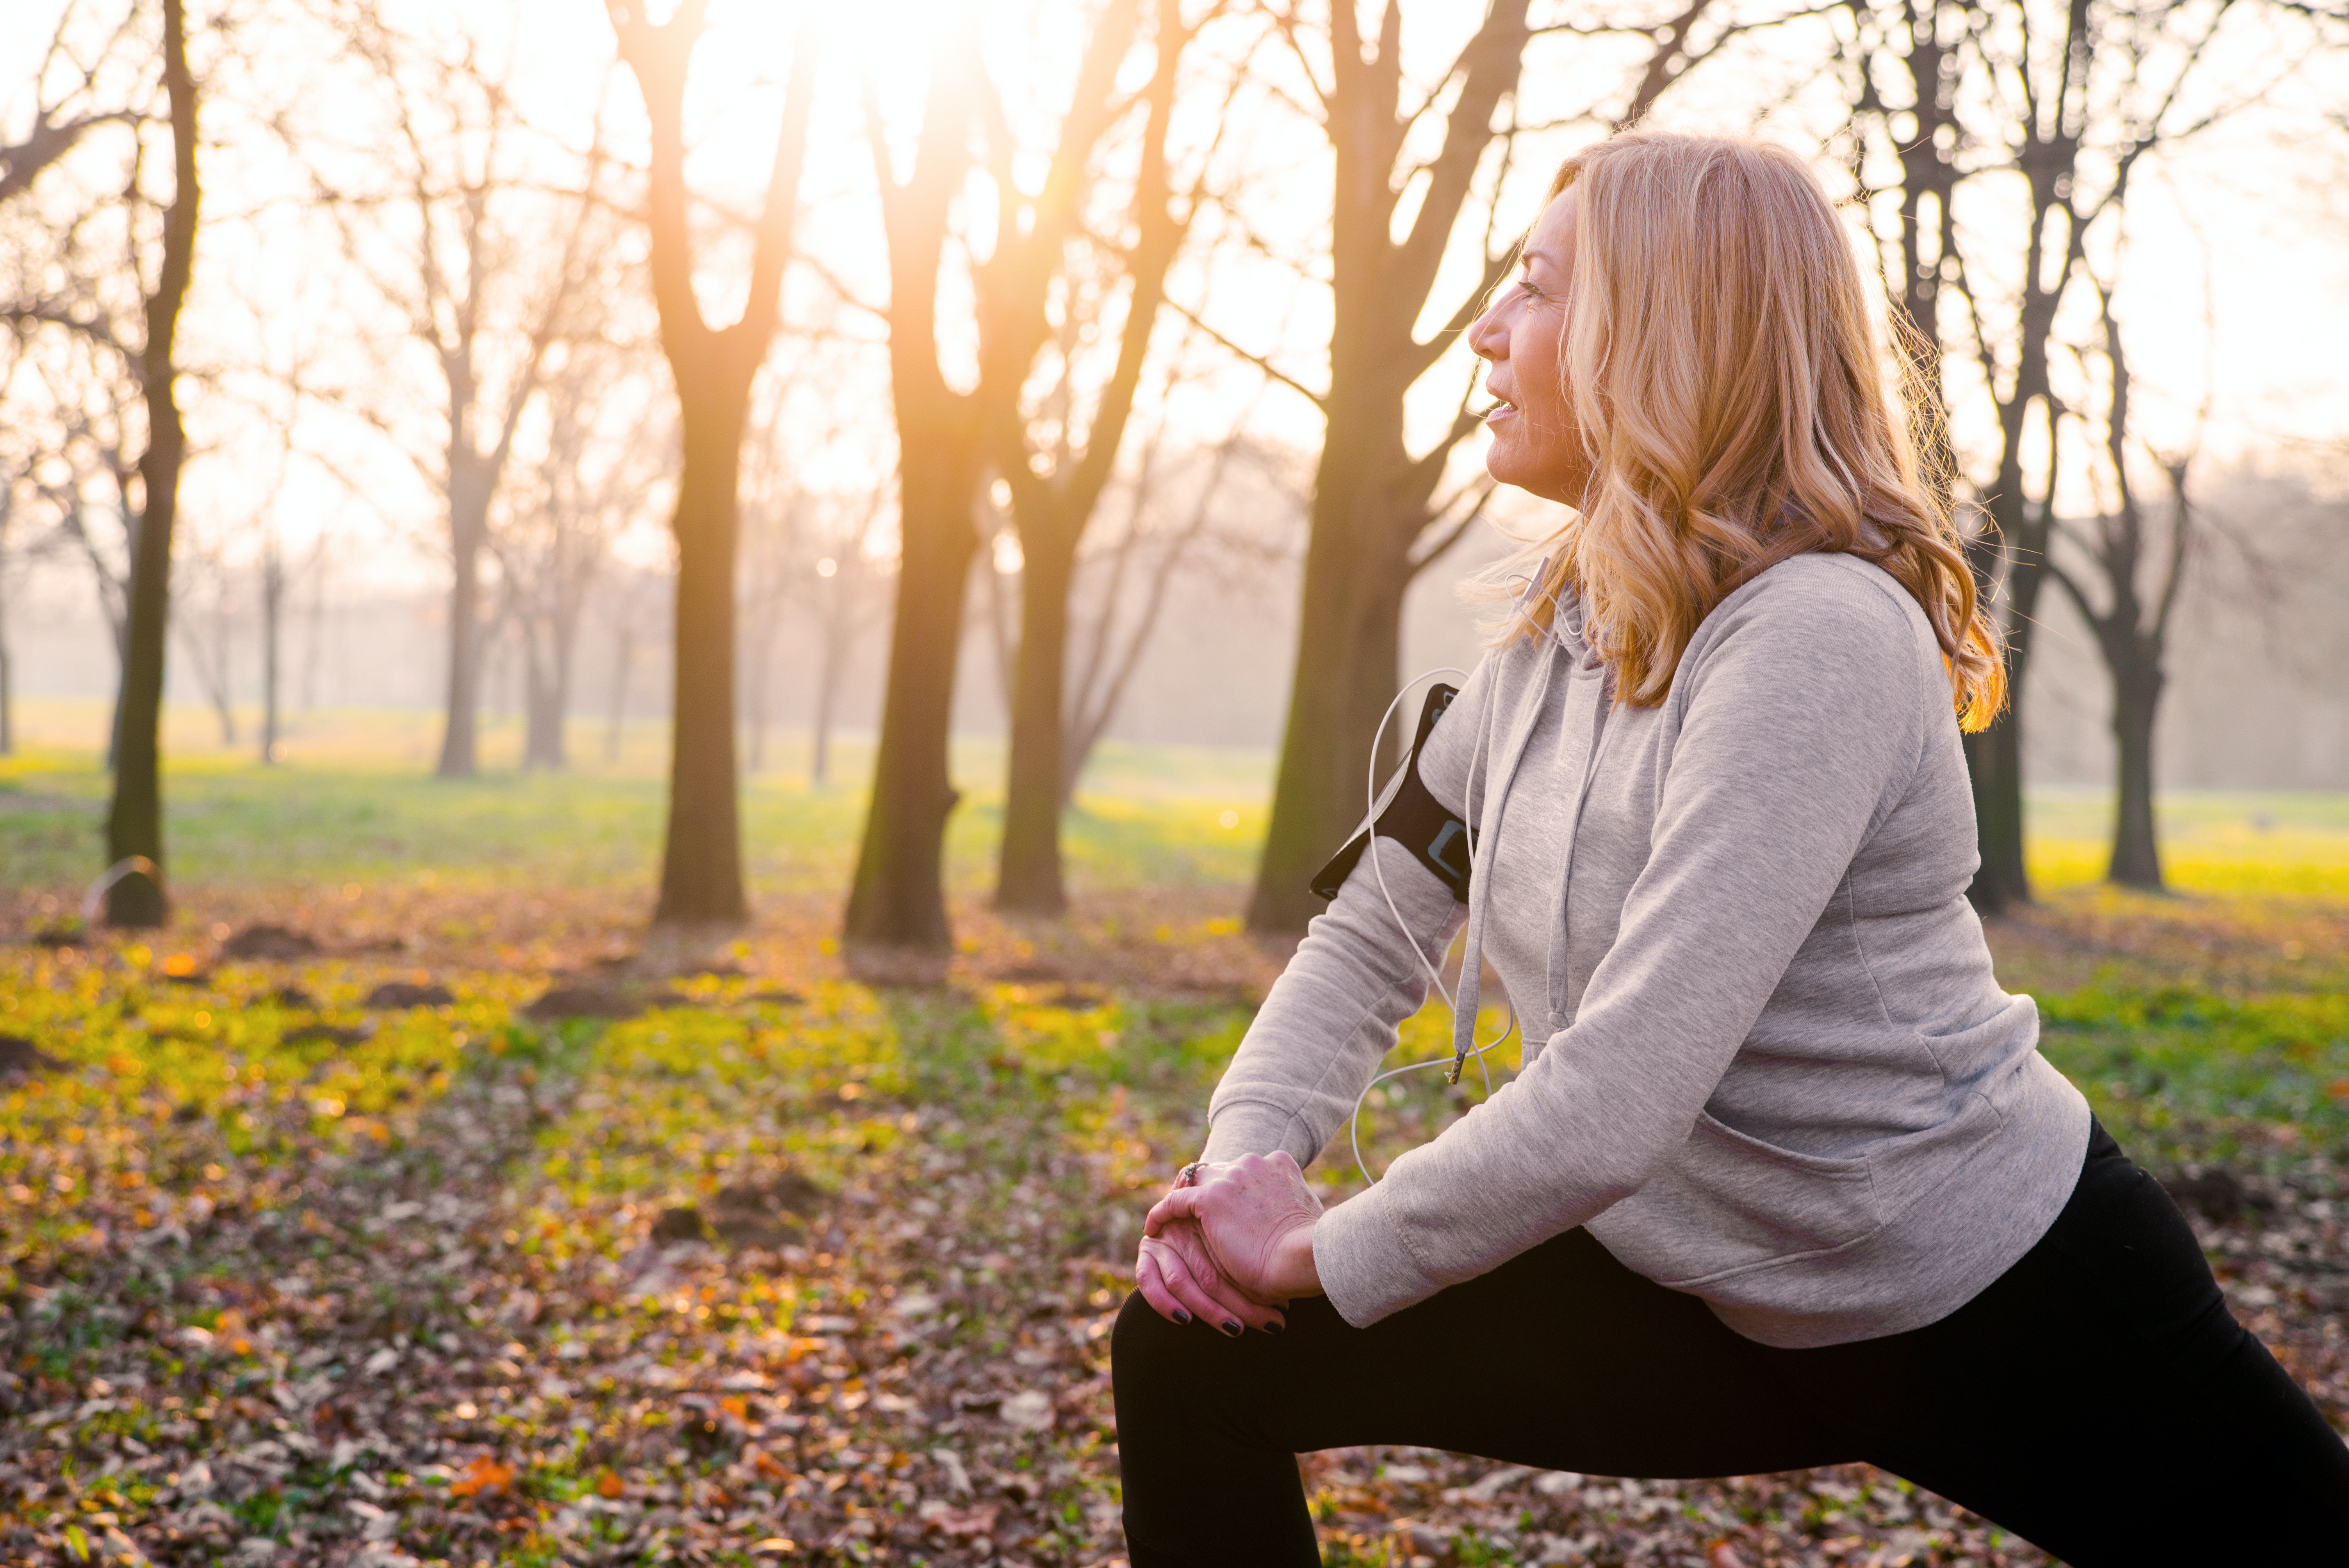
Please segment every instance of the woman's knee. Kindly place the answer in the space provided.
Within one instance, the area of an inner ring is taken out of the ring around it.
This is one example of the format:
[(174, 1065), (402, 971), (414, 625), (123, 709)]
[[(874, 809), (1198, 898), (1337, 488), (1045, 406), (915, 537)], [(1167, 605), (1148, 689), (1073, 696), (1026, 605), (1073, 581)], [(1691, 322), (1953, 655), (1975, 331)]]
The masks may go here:
[(1130, 1293), (1120, 1312), (1112, 1336), (1112, 1378), (1121, 1397), (1162, 1386), (1177, 1369), (1193, 1337), (1184, 1328), (1161, 1316), (1138, 1292)]

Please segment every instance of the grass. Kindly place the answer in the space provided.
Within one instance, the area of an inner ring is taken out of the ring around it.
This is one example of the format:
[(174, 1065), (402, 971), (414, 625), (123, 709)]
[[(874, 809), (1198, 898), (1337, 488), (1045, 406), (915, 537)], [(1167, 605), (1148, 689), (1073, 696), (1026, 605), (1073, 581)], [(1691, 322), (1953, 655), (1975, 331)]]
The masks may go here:
[[(2046, 1055), (2082, 1085), (2107, 1119), (2169, 1157), (2287, 1158), (2302, 1148), (2349, 1152), (2349, 794), (2183, 793), (2160, 801), (2165, 856), (2179, 897), (2148, 897), (2100, 883), (2110, 799), (2061, 789), (2032, 798), (2030, 857), (2043, 904), (1990, 928), (2004, 981), (2041, 1001)], [(626, 928), (648, 899), (664, 801), (660, 727), (631, 724), (606, 761), (598, 727), (580, 726), (574, 748), (594, 759), (561, 775), (492, 768), (471, 780), (429, 778), (429, 716), (352, 710), (306, 717), (290, 740), (292, 764), (266, 769), (220, 745), (205, 711), (171, 713), (170, 847), (179, 884), (254, 904), (302, 889), (303, 908), (365, 896), (382, 930), (421, 927), (448, 943), (485, 939), (495, 922), (459, 907), (459, 895), (533, 890), (530, 912), (558, 933), (575, 909), (601, 909), (608, 929)], [(1109, 743), (1098, 753), (1067, 824), (1067, 861), (1078, 898), (1109, 904), (1137, 892), (1157, 950), (1237, 937), (1229, 912), (1237, 908), (1264, 827), (1270, 758), (1257, 752)], [(0, 913), (11, 893), (26, 921), (67, 913), (97, 860), (104, 779), (90, 751), (69, 744), (103, 721), (96, 705), (26, 703), (20, 727), (35, 744), (0, 763)], [(766, 770), (744, 781), (745, 844), (754, 897), (804, 911), (821, 925), (852, 866), (870, 749), (856, 737), (838, 744), (836, 780), (821, 789), (807, 782), (803, 737), (771, 737)], [(965, 908), (985, 899), (999, 820), (999, 743), (958, 742), (953, 764), (967, 797), (948, 832), (947, 883)], [(1372, 1097), (1365, 1125), (1397, 1140), (1424, 1136), (1468, 1102), (1427, 1075)], [(493, 760), (519, 748), (512, 722), (488, 725), (483, 751)], [(1185, 919), (1151, 918), (1148, 900), (1193, 892)], [(1431, 1015), (1411, 1030), (1433, 1054), (1441, 1029)], [(1123, 905), (1101, 928), (1117, 935)]]
[[(812, 788), (793, 742), (745, 784), (745, 833), (759, 922), (699, 961), (743, 968), (667, 984), (636, 1018), (540, 1024), (523, 1010), (554, 976), (640, 940), (663, 807), (657, 732), (631, 728), (617, 760), (556, 775), (428, 779), (429, 727), (401, 714), (325, 715), (274, 769), (206, 743), (202, 714), (178, 713), (167, 790), (179, 907), (171, 928), (76, 952), (0, 948), (0, 1034), (30, 1037), (57, 1068), (0, 1084), (0, 1352), (20, 1404), (75, 1411), (36, 1443), (47, 1490), (0, 1508), (0, 1544), (75, 1562), (112, 1538), (217, 1542), (349, 1530), (343, 1420), (379, 1420), (399, 1452), (367, 1460), (405, 1548), (427, 1562), (538, 1563), (623, 1545), (666, 1513), (763, 1509), (761, 1531), (915, 1529), (895, 1491), (936, 1443), (904, 1402), (955, 1368), (1055, 1367), (1068, 1421), (1040, 1435), (957, 1439), (970, 1462), (1040, 1479), (1015, 1509), (1038, 1562), (1093, 1561), (1112, 1542), (1101, 1375), (1123, 1209), (1196, 1147), (1205, 1097), (1280, 957), (1240, 934), (1237, 916), (1263, 827), (1268, 759), (1252, 752), (1104, 747), (1068, 825), (1078, 915), (1056, 925), (988, 915), (1000, 748), (962, 745), (947, 870), (963, 941), (946, 988), (874, 989), (843, 975), (830, 939), (861, 819), (862, 748), (843, 746), (840, 781)], [(2039, 999), (2044, 1052), (2148, 1163), (2349, 1161), (2349, 797), (2183, 796), (2162, 802), (2179, 897), (2103, 887), (2098, 801), (2056, 794), (2033, 799), (2032, 854), (2044, 901), (1988, 929), (2004, 983)], [(103, 778), (58, 704), (36, 715), (31, 748), (0, 762), (0, 930), (66, 913), (98, 861)], [(813, 1237), (758, 1267), (644, 1274), (644, 1234), (664, 1209), (701, 1204), (780, 1162), (842, 1195), (846, 1241)], [(808, 1423), (796, 1440), (682, 1429), (628, 1397), (647, 1357), (681, 1369), (754, 1354)], [(125, 1456), (232, 1451), (285, 1427), (321, 1434), (303, 1462), (202, 1518)], [(1418, 1073), (1371, 1096), (1361, 1129), (1373, 1171), (1461, 1114), (1485, 1092), (1474, 1071), (1458, 1089)], [(930, 1297), (944, 1304), (913, 1364), (832, 1362), (821, 1326)], [(266, 917), (317, 932), (336, 954), (274, 967), (217, 961), (232, 925)], [(447, 1386), (373, 1380), (369, 1358), (405, 1345), (458, 1345)], [(431, 975), (457, 1000), (403, 1011), (365, 1006), (374, 985)], [(1434, 1008), (1406, 1023), (1402, 1060), (1444, 1053), (1448, 1026)], [(354, 1410), (296, 1410), (297, 1391), (340, 1367)], [(1319, 1174), (1338, 1189), (1355, 1181), (1342, 1141)], [(662, 1503), (636, 1516), (581, 1504), (588, 1496)], [(1464, 1535), (1459, 1562), (1516, 1560)], [(529, 1370), (467, 1385), (454, 1367)]]

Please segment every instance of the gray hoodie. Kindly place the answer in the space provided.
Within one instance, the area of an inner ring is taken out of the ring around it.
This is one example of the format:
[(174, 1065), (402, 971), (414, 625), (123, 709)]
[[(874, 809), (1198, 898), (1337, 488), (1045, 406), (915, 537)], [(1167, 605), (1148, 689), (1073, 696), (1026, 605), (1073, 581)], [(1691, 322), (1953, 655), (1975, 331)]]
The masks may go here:
[[(1436, 799), (1479, 828), (1469, 933), (1505, 985), (1524, 1028), (1524, 1071), (1434, 1140), (1397, 1158), (1373, 1189), (1325, 1212), (1312, 1239), (1323, 1287), (1347, 1321), (1363, 1326), (1578, 1225), (1634, 1271), (1704, 1299), (1729, 1326), (1766, 1345), (1797, 1348), (1884, 1336), (1927, 1325), (1958, 1308), (2031, 1249), (2066, 1202), (2084, 1160), (2090, 1114), (2080, 1094), (2037, 1054), (2034, 1004), (2000, 990), (1966, 889), (1977, 865), (1971, 799), (1945, 667), (1925, 615), (1888, 573), (1851, 556), (1808, 553), (1771, 568), (1725, 599), (1694, 633), (1664, 702), (1649, 709), (1614, 707), (1611, 674), (1584, 643), (1570, 598), (1552, 638), (1516, 642), (1485, 659), (1428, 739), (1420, 772)], [(1439, 956), (1462, 919), (1449, 891), (1393, 841), (1377, 838), (1269, 994), (1211, 1100), (1207, 1159), (1285, 1149), (1305, 1164), (1333, 1139), (1427, 986), (1411, 942)]]

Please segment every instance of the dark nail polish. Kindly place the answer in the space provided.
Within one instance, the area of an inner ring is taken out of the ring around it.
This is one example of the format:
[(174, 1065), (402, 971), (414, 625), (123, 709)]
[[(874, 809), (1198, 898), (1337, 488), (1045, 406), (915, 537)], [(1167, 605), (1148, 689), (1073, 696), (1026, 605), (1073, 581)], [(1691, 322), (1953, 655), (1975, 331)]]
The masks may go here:
[(1272, 1320), (1263, 1326), (1266, 1332), (1272, 1335), (1279, 1335), (1285, 1331), (1285, 1324), (1278, 1320)]
[(1234, 1337), (1240, 1337), (1244, 1332), (1242, 1326), (1236, 1320), (1226, 1319), (1222, 1326), (1223, 1331), (1228, 1336)]
[(1178, 1306), (1174, 1312), (1174, 1319), (1178, 1325), (1188, 1326), (1192, 1320), (1192, 1314)]

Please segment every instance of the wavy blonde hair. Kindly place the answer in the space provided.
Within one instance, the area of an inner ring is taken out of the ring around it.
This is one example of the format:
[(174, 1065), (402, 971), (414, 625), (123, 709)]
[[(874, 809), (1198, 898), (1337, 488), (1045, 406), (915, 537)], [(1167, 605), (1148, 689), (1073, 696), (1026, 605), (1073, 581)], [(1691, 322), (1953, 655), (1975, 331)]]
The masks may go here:
[(1585, 637), (1615, 668), (1619, 700), (1640, 707), (1661, 702), (1695, 628), (1729, 593), (1771, 565), (1806, 551), (1845, 552), (1876, 563), (1899, 580), (1922, 608), (1939, 641), (1964, 729), (1985, 728), (2005, 702), (2005, 676), (1999, 634), (1984, 614), (1940, 485), (1929, 482), (1910, 433), (1934, 418), (1906, 355), (1887, 351), (1871, 306), (1881, 304), (1825, 191), (1798, 157), (1777, 146), (1723, 138), (1635, 131), (1596, 144), (1566, 161), (1549, 193), (1579, 192), (1560, 377), (1592, 477), (1577, 516), (1488, 579), (1526, 581), (1525, 562), (1547, 553), (1546, 595), (1527, 595), (1497, 630), (1502, 643), (1546, 627), (1556, 598), (1570, 586), (1586, 606)]

